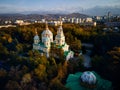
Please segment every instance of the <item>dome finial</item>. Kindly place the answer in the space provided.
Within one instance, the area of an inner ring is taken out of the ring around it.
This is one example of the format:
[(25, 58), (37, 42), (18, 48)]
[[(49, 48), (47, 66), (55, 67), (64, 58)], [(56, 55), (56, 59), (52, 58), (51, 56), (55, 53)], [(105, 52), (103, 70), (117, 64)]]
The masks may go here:
[(48, 24), (46, 20), (46, 30), (48, 30)]
[(35, 28), (35, 34), (38, 35), (37, 28)]
[(60, 26), (62, 26), (62, 19), (60, 15)]

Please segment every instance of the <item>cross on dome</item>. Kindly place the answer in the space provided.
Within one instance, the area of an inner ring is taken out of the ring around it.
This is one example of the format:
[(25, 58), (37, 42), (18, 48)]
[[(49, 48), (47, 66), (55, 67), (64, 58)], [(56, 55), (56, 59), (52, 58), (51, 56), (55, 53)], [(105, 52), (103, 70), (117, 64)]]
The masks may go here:
[(36, 27), (35, 29), (35, 33), (34, 40), (36, 41), (34, 41), (37, 45), (39, 42), (39, 38)]
[(35, 34), (38, 35), (37, 29), (35, 27)]
[(46, 30), (49, 30), (47, 20), (46, 22)]
[(60, 15), (60, 26), (62, 26), (62, 19)]

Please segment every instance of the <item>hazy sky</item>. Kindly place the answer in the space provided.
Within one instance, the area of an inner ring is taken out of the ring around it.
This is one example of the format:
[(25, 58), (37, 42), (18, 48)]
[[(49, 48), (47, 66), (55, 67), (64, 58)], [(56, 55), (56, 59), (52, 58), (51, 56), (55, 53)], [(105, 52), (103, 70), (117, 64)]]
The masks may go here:
[(98, 6), (101, 7), (119, 7), (120, 5), (120, 0), (0, 0), (0, 13), (18, 12), (33, 11), (43, 10), (47, 10), (52, 11), (50, 10), (54, 10), (58, 11), (56, 10), (63, 11), (68, 10), (68, 12), (70, 11), (74, 11), (73, 12), (77, 10), (80, 11), (81, 9), (81, 11), (85, 9), (86, 11), (86, 9), (90, 9)]

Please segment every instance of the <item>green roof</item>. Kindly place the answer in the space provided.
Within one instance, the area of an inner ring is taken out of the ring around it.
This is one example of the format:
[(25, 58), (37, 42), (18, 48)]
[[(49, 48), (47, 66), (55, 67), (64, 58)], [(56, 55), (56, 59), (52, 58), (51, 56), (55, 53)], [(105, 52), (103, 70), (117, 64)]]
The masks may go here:
[(39, 46), (39, 44), (38, 44), (34, 44), (32, 45)]
[(43, 44), (45, 43), (39, 42), (39, 45), (45, 48), (48, 48)]
[(37, 50), (41, 53), (45, 53), (41, 50)]
[(110, 81), (102, 79), (98, 74), (93, 71), (91, 72), (94, 73), (95, 77), (96, 75), (97, 80), (96, 87), (91, 89), (92, 88), (86, 88), (88, 87), (81, 86), (80, 81), (80, 77), (82, 74), (82, 72), (78, 72), (74, 74), (69, 74), (69, 75), (66, 81), (66, 85), (64, 85), (68, 88), (70, 88), (70, 90), (113, 90), (112, 87), (112, 83)]
[(44, 46), (44, 43), (40, 42), (39, 43), (40, 46)]
[(64, 54), (65, 58), (70, 52), (74, 53), (75, 52), (68, 50), (70, 51), (65, 51)]
[(63, 45), (59, 45), (58, 48), (63, 48), (66, 44), (65, 42)]
[(64, 54), (65, 57), (68, 55), (70, 51), (65, 51)]

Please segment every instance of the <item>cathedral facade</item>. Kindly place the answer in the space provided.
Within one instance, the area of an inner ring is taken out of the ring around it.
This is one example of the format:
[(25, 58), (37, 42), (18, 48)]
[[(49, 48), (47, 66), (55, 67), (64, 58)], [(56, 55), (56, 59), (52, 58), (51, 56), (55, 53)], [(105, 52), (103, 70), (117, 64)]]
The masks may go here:
[(53, 43), (58, 47), (56, 48), (60, 48), (64, 51), (64, 55), (66, 59), (66, 60), (70, 60), (69, 59), (74, 57), (74, 52), (70, 50), (69, 49), (69, 45), (67, 45), (67, 43), (65, 41), (65, 37), (63, 32), (62, 23), (62, 21), (60, 25), (60, 26), (57, 31), (57, 35), (55, 36), (55, 40), (53, 40), (53, 34), (49, 29), (47, 23), (46, 24), (46, 29), (42, 32), (41, 37), (41, 41), (38, 35), (37, 30), (35, 31), (36, 35), (34, 37), (33, 50), (39, 50), (41, 54), (45, 54), (48, 58), (50, 55), (51, 43)]

